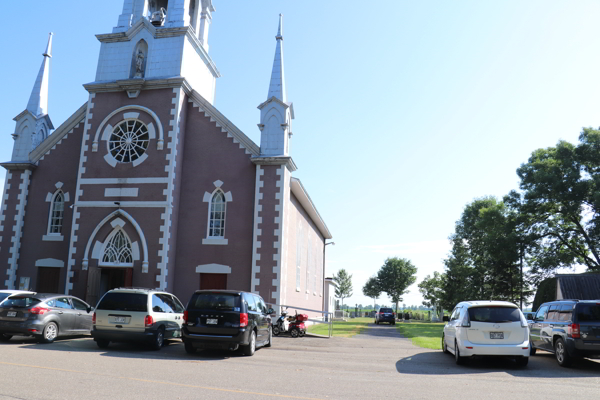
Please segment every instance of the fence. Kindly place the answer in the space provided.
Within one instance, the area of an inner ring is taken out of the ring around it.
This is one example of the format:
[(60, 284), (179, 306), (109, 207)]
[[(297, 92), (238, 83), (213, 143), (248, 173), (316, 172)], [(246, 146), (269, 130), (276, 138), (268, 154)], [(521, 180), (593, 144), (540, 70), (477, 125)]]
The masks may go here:
[[(307, 309), (290, 305), (276, 304), (273, 306), (280, 307), (280, 310), (284, 308), (289, 309), (299, 310), (319, 313), (323, 315), (322, 319), (309, 319), (307, 320), (316, 323), (324, 323), (329, 325), (328, 336), (331, 339), (333, 332), (333, 314), (334, 313), (320, 310)], [(320, 334), (316, 336), (321, 336)]]

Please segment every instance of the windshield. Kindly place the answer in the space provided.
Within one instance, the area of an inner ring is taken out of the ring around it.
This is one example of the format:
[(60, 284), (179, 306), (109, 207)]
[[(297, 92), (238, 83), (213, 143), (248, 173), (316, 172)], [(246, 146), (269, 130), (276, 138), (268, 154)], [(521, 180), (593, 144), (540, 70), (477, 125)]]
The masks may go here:
[(28, 308), (32, 306), (41, 302), (41, 300), (32, 297), (18, 296), (14, 296), (7, 299), (2, 303), (2, 307)]
[(132, 293), (109, 292), (103, 297), (97, 307), (98, 310), (122, 311), (139, 312), (148, 312), (147, 301), (148, 296), (146, 294)]
[(190, 301), (190, 308), (199, 309), (226, 310), (224, 311), (236, 311), (235, 308), (239, 311), (240, 303), (240, 295), (217, 293), (203, 293), (201, 294), (195, 294)]
[(393, 310), (390, 308), (381, 308), (380, 311), (380, 313), (393, 313)]
[(0, 303), (9, 296), (10, 296), (10, 293), (0, 293)]
[(472, 307), (468, 309), (470, 321), (473, 322), (499, 323), (514, 322), (520, 321), (520, 313), (518, 308), (498, 306), (489, 306), (487, 307)]
[(587, 304), (583, 303), (578, 305), (577, 312), (577, 317), (579, 322), (600, 322), (600, 304)]

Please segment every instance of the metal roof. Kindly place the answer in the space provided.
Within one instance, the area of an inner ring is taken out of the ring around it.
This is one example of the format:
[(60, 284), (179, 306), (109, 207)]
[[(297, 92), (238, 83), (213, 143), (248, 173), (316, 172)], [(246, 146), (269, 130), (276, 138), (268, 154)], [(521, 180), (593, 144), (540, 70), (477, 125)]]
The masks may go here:
[(572, 274), (558, 275), (556, 276), (558, 280), (563, 299), (595, 300), (600, 299), (600, 274), (588, 273), (583, 274)]

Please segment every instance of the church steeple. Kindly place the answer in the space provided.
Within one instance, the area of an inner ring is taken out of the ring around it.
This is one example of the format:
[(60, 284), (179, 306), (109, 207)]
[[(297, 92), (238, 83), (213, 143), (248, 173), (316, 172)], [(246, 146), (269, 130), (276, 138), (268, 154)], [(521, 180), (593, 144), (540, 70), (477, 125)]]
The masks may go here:
[(53, 33), (49, 33), (49, 37), (46, 50), (43, 54), (44, 58), (35, 83), (26, 109), (36, 117), (48, 114), (48, 89), (50, 69), (50, 60), (52, 57), (52, 43)]
[(292, 134), (291, 129), (291, 120), (294, 119), (293, 104), (287, 102), (287, 96), (285, 83), (283, 53), (283, 15), (279, 14), (279, 26), (276, 38), (276, 49), (267, 98), (267, 100), (258, 107), (261, 111), (261, 122), (258, 126), (261, 131), (261, 144), (260, 148), (261, 156), (265, 157), (284, 156), (289, 156), (289, 140)]

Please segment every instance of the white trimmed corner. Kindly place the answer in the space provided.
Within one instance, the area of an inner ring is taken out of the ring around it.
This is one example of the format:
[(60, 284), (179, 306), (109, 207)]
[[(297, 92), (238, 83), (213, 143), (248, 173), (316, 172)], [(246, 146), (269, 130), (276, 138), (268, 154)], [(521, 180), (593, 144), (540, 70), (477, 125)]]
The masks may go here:
[(44, 259), (42, 259), (36, 260), (35, 265), (37, 267), (44, 267), (63, 268), (64, 266), (64, 261), (56, 259), (48, 258)]
[(214, 264), (210, 264), (198, 265), (196, 268), (196, 273), (209, 273), (230, 274), (231, 272), (231, 267), (224, 265), (217, 264), (213, 263)]
[(64, 241), (64, 237), (63, 235), (51, 234), (49, 235), (43, 235), (42, 240), (43, 241)]
[(206, 238), (202, 240), (202, 244), (205, 245), (227, 245), (228, 243), (228, 239), (216, 238)]

